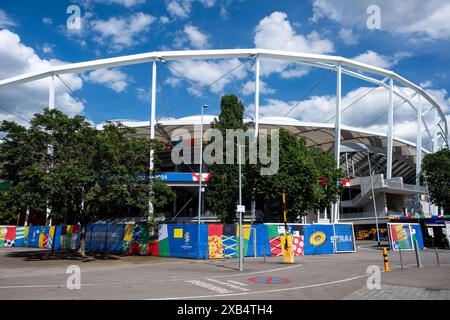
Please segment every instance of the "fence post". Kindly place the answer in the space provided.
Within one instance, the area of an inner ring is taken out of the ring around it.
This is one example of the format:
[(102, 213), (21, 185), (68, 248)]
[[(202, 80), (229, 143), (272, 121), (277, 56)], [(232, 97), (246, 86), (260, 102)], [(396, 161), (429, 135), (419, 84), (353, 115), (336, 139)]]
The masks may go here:
[(400, 251), (402, 251), (399, 247), (399, 255), (400, 259), (401, 269), (403, 269), (403, 263), (402, 256), (402, 252)]
[(416, 257), (417, 265), (418, 268), (421, 268), (422, 266), (420, 258), (418, 243), (417, 239), (413, 240), (414, 248)]

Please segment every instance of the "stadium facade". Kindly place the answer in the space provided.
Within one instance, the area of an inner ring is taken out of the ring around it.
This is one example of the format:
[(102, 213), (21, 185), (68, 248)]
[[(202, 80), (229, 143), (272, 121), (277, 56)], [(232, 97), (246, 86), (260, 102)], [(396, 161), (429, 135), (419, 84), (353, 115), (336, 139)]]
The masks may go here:
[[(305, 138), (310, 146), (320, 148), (332, 154), (339, 165), (344, 168), (351, 179), (345, 194), (340, 201), (321, 214), (312, 213), (305, 219), (309, 221), (350, 221), (356, 224), (369, 225), (374, 222), (374, 207), (380, 223), (386, 223), (390, 217), (440, 215), (427, 200), (427, 188), (420, 182), (421, 160), (424, 155), (448, 146), (448, 129), (445, 115), (436, 100), (424, 89), (394, 72), (342, 57), (261, 49), (232, 49), (226, 50), (171, 51), (155, 52), (48, 67), (41, 71), (0, 80), (0, 90), (6, 86), (16, 85), (47, 78), (49, 82), (49, 108), (55, 107), (55, 83), (60, 75), (137, 64), (150, 64), (152, 73), (151, 104), (151, 117), (149, 122), (127, 124), (136, 128), (139, 135), (160, 140), (167, 145), (171, 146), (171, 133), (179, 127), (194, 132), (200, 125), (201, 117), (195, 116), (172, 120), (157, 121), (157, 64), (173, 61), (228, 59), (254, 60), (255, 84), (254, 115), (247, 121), (254, 129), (256, 135), (263, 129), (283, 128), (298, 136)], [(308, 67), (325, 69), (336, 74), (336, 109), (333, 123), (311, 123), (283, 117), (264, 118), (260, 116), (260, 61), (264, 59), (275, 59)], [(342, 119), (342, 74), (386, 90), (389, 99), (386, 104), (387, 117), (386, 130), (374, 131), (344, 125)], [(160, 155), (163, 162), (162, 172), (158, 176), (176, 191), (177, 197), (166, 217), (167, 222), (195, 220), (198, 204), (195, 195), (199, 181), (199, 165), (174, 165), (170, 159), (170, 149)], [(394, 99), (398, 99), (415, 111), (417, 129), (415, 142), (402, 139), (394, 135)], [(265, 220), (265, 213), (248, 210), (247, 219)], [(215, 221), (214, 214), (208, 211), (207, 207), (202, 216), (203, 221)], [(213, 120), (213, 116), (205, 116), (203, 122), (205, 130)], [(425, 136), (431, 142), (428, 149), (421, 145)], [(199, 148), (195, 139), (190, 142), (192, 148)], [(150, 157), (150, 169), (154, 168), (153, 153)], [(203, 186), (207, 188), (207, 173)]]

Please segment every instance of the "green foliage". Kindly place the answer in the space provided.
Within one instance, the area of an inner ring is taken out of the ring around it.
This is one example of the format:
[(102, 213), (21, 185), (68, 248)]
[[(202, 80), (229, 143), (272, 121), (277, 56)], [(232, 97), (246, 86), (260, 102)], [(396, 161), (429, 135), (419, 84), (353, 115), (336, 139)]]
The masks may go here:
[[(223, 164), (214, 164), (209, 166), (209, 171), (211, 175), (206, 192), (206, 199), (208, 204), (211, 209), (223, 223), (228, 223), (233, 222), (236, 215), (236, 206), (238, 202), (238, 165), (234, 164), (226, 164), (225, 153), (224, 155)], [(219, 117), (214, 122), (211, 127), (220, 130), (225, 140), (227, 129), (245, 129), (243, 120), (244, 110), (244, 106), (235, 95), (224, 95), (221, 101), (221, 111)], [(237, 156), (237, 148), (235, 148), (235, 160)]]
[(434, 204), (444, 208), (444, 214), (450, 214), (450, 150), (446, 149), (443, 149), (433, 154), (427, 154), (423, 160), (422, 168), (427, 184), (430, 196)]
[[(133, 137), (135, 131), (120, 124), (108, 123), (103, 130), (98, 130), (81, 116), (71, 118), (59, 111), (45, 109), (43, 113), (35, 115), (28, 129), (11, 122), (3, 122), (0, 129), (5, 134), (4, 143), (0, 145), (0, 179), (12, 181), (12, 187), (8, 192), (0, 194), (0, 198), (10, 211), (17, 211), (32, 208), (45, 212), (45, 207), (50, 206), (53, 217), (60, 218), (67, 213), (77, 218), (78, 222), (84, 225), (95, 218), (113, 217), (118, 215), (129, 214), (136, 216), (148, 214), (149, 194), (149, 186), (148, 179), (142, 178), (150, 173), (148, 168), (150, 149), (150, 143), (142, 138)], [(153, 200), (156, 210), (160, 210), (174, 196), (168, 187), (155, 179)], [(159, 145), (152, 145), (156, 150)]]
[[(299, 138), (284, 129), (279, 130), (279, 170), (277, 174), (266, 176), (255, 176), (259, 170), (252, 169), (252, 173), (255, 180), (257, 198), (262, 200), (264, 204), (264, 209), (272, 215), (274, 220), (282, 220), (283, 212), (282, 193), (286, 193), (287, 220), (291, 222), (297, 221), (299, 217), (307, 215), (308, 212), (314, 212), (327, 206), (336, 200), (339, 191), (337, 184), (338, 179), (344, 177), (344, 173), (336, 167), (336, 163), (330, 154), (318, 149), (307, 147), (306, 142), (303, 138)], [(319, 177), (324, 177), (329, 181), (326, 187), (319, 184)]]
[[(247, 163), (243, 167), (243, 196), (246, 203), (256, 201), (257, 207), (270, 214), (274, 220), (281, 220), (283, 215), (282, 194), (284, 190), (287, 195), (287, 212), (289, 221), (297, 221), (299, 217), (326, 207), (335, 201), (339, 193), (337, 180), (344, 177), (343, 171), (337, 168), (336, 162), (330, 154), (318, 149), (307, 147), (305, 140), (297, 137), (285, 130), (280, 130), (279, 141), (279, 172), (273, 175), (261, 176), (261, 163), (251, 165)], [(235, 147), (235, 164), (216, 164), (208, 166), (211, 177), (208, 183), (206, 198), (211, 209), (219, 218), (224, 223), (232, 222), (236, 215), (236, 205), (238, 201), (238, 181), (237, 148)], [(234, 94), (222, 97), (221, 112), (218, 119), (211, 126), (220, 130), (225, 140), (225, 129), (246, 129), (243, 120), (244, 107)], [(319, 184), (319, 177), (325, 177), (328, 181), (327, 187)], [(268, 153), (272, 152), (269, 136)], [(248, 149), (245, 153), (248, 157)]]

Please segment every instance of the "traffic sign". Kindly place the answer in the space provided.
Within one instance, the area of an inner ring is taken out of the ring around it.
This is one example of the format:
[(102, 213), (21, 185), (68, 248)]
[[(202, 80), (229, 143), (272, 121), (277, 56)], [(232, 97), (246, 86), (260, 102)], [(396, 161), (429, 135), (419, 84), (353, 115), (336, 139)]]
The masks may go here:
[(237, 205), (237, 212), (241, 213), (245, 213), (246, 208), (245, 207), (244, 205)]

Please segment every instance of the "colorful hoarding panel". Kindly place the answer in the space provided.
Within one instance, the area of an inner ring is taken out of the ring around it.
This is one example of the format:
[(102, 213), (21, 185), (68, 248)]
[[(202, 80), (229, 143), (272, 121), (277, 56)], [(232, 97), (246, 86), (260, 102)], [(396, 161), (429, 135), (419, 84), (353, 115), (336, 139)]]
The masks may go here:
[[(283, 251), (283, 247), (285, 247), (285, 241), (284, 234), (285, 230), (284, 225), (280, 224), (270, 224), (272, 225), (267, 225), (267, 229), (270, 252), (272, 256), (282, 256)], [(287, 224), (287, 231), (288, 235), (293, 235), (287, 239), (292, 242), (289, 244), (292, 248), (294, 252), (294, 256), (303, 256), (304, 254), (305, 241), (304, 240), (304, 225), (296, 224)]]
[(173, 257), (197, 259), (206, 259), (209, 257), (208, 238), (208, 225), (190, 225), (187, 224), (183, 225), (168, 225), (167, 227), (170, 251), (170, 256)]
[(333, 225), (323, 225), (315, 224), (313, 225), (306, 225), (304, 229), (305, 229), (305, 246), (304, 253), (305, 255), (328, 254), (334, 254), (334, 243), (333, 245), (334, 230)]
[(413, 239), (415, 239), (417, 240), (419, 249), (423, 249), (424, 247), (423, 235), (422, 232), (420, 224), (411, 224), (411, 227), (413, 231)]
[(334, 224), (335, 242), (335, 249), (336, 253), (355, 252), (356, 250), (354, 239), (353, 224)]
[(237, 230), (236, 225), (225, 225), (223, 226), (222, 235), (222, 254), (224, 258), (233, 258), (237, 257), (236, 253), (238, 252), (237, 249), (238, 243)]
[(123, 247), (123, 243), (125, 231), (125, 225), (121, 224), (92, 224), (87, 226), (86, 241), (86, 249), (92, 251), (107, 251), (117, 253), (122, 253)]
[(210, 224), (209, 226), (208, 224), (208, 241), (209, 255), (209, 259), (221, 259), (224, 257), (223, 248), (223, 225)]
[(390, 235), (390, 243), (391, 247), (394, 251), (403, 250), (414, 250), (412, 234), (410, 224), (396, 223), (394, 224), (388, 224), (389, 231)]

